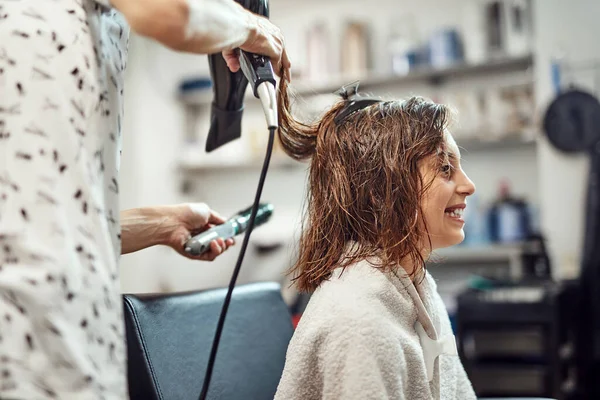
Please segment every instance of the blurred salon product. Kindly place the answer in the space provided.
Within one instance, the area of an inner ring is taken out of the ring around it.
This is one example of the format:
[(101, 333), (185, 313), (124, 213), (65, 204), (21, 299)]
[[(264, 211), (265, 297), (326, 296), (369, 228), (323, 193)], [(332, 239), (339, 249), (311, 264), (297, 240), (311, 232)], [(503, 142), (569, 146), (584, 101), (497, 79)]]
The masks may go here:
[(431, 37), (429, 41), (429, 62), (432, 67), (439, 68), (448, 67), (463, 61), (463, 50), (461, 38), (457, 30), (453, 29), (442, 29), (435, 32)]
[(330, 56), (331, 51), (330, 46), (330, 41), (329, 32), (324, 22), (320, 22), (311, 26), (307, 32), (307, 54), (305, 78), (310, 81), (315, 81), (329, 78), (333, 71), (330, 70), (331, 61)]
[(359, 78), (363, 77), (368, 73), (369, 67), (368, 61), (369, 59), (369, 36), (367, 24), (357, 21), (349, 21), (346, 25), (342, 38), (341, 55), (341, 73), (346, 78)]
[(531, 4), (530, 0), (500, 0), (498, 1), (491, 1), (486, 4), (487, 43), (490, 56), (504, 56), (515, 57), (525, 55), (531, 51), (532, 45), (532, 25)]
[(510, 186), (508, 180), (502, 180), (499, 184), (498, 195), (497, 199), (490, 208), (488, 215), (489, 232), (491, 240), (498, 243), (514, 243), (523, 241), (531, 232), (529, 209), (526, 201), (513, 195), (510, 190)]
[(412, 71), (418, 66), (419, 58), (419, 47), (418, 42), (415, 37), (414, 17), (410, 16), (394, 19), (391, 25), (391, 32), (388, 45), (388, 49), (391, 62), (391, 66), (392, 74), (397, 75), (405, 75)]
[(490, 241), (489, 234), (489, 230), (487, 226), (487, 218), (478, 194), (476, 193), (468, 198), (467, 206), (464, 212), (465, 228), (464, 226), (465, 236), (464, 245), (469, 246), (480, 246), (488, 244)]
[(502, 1), (491, 1), (486, 6), (486, 20), (487, 32), (486, 32), (488, 52), (491, 56), (501, 54), (503, 51), (503, 37), (502, 33), (503, 11)]
[(506, 136), (508, 128), (507, 123), (507, 116), (509, 112), (509, 105), (501, 90), (497, 88), (493, 88), (485, 91), (485, 102), (483, 110), (485, 119), (484, 128), (481, 133), (485, 136), (480, 139), (487, 140), (495, 140), (500, 139)]
[(528, 281), (543, 281), (551, 279), (551, 268), (549, 256), (547, 250), (544, 236), (540, 234), (531, 234), (524, 240), (521, 258), (523, 274), (523, 280)]
[(207, 77), (205, 78), (195, 78), (185, 79), (180, 83), (179, 90), (180, 94), (183, 95), (194, 93), (204, 94), (210, 91), (212, 87), (212, 83), (211, 78)]
[(487, 57), (486, 48), (486, 29), (484, 11), (484, 6), (481, 2), (476, 1), (472, 2), (465, 2), (464, 6), (462, 29), (462, 35), (464, 55), (466, 63), (471, 64), (480, 64), (486, 61)]
[(456, 110), (458, 117), (452, 129), (455, 138), (460, 144), (460, 140), (476, 138), (481, 132), (483, 124), (482, 118), (483, 114), (479, 98), (478, 93), (472, 90), (449, 90), (441, 96), (441, 103), (449, 105), (452, 109)]
[(533, 129), (533, 117), (535, 113), (535, 105), (533, 95), (533, 89), (530, 85), (511, 88), (503, 90), (501, 95), (504, 101), (506, 116), (505, 120), (506, 124), (505, 131), (507, 134), (518, 135), (523, 137), (528, 131)]
[[(268, 141), (268, 136), (264, 134), (264, 116), (259, 113), (253, 113), (249, 112), (244, 116), (244, 120), (242, 123), (242, 128), (248, 138), (241, 138), (247, 142), (247, 150), (252, 160), (261, 160)], [(273, 153), (273, 157), (275, 157), (277, 149), (274, 141)]]
[(185, 79), (180, 83), (178, 92), (180, 97), (184, 100), (186, 111), (186, 125), (184, 141), (186, 146), (193, 146), (204, 142), (205, 136), (200, 134), (199, 124), (201, 117), (200, 112), (204, 103), (203, 99), (207, 96), (211, 95), (212, 83), (209, 78), (192, 78)]
[(532, 15), (531, 0), (512, 0), (505, 2), (505, 8), (506, 22), (504, 31), (505, 37), (505, 50), (509, 56), (519, 56), (528, 54), (531, 50), (532, 46)]

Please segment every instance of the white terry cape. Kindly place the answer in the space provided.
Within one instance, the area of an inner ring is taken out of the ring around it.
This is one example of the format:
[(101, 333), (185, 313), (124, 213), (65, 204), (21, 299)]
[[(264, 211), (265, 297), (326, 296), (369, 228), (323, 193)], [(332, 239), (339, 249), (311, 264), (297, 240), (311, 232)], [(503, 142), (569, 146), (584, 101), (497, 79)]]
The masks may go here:
[(348, 267), (343, 273), (338, 268), (330, 280), (323, 282), (311, 298), (288, 348), (285, 367), (275, 400), (370, 400), (431, 400), (475, 400), (476, 396), (458, 356), (447, 311), (438, 293), (434, 280), (428, 273), (419, 285), (415, 285), (401, 268), (399, 273), (384, 273), (364, 260)]

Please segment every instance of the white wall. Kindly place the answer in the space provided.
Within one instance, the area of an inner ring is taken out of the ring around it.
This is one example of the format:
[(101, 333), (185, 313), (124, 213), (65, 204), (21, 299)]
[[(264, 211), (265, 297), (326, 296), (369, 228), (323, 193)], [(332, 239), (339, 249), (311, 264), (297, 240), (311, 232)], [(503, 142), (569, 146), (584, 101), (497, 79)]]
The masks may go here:
[[(177, 192), (178, 183), (173, 172), (176, 166), (181, 132), (183, 128), (183, 112), (174, 99), (174, 90), (176, 83), (176, 75), (180, 75), (179, 71), (173, 72), (167, 68), (170, 64), (174, 70), (179, 65), (194, 65), (192, 61), (170, 52), (165, 56), (166, 50), (146, 40), (136, 37), (131, 38), (125, 99), (124, 138), (121, 169), (121, 184), (122, 188), (121, 207), (126, 208), (148, 205), (173, 203), (180, 201)], [(167, 273), (170, 256), (169, 249), (155, 248), (122, 257), (122, 279), (124, 291), (156, 291), (160, 289), (159, 281), (161, 274)], [(170, 62), (164, 62), (169, 56)]]
[[(226, 215), (250, 204), (258, 177), (259, 169), (239, 169), (215, 170), (196, 176), (194, 192), (184, 196), (179, 190), (183, 177), (177, 169), (177, 162), (182, 150), (184, 117), (183, 108), (175, 99), (175, 91), (180, 79), (185, 76), (206, 72), (206, 57), (177, 54), (139, 37), (133, 37), (127, 75), (125, 133), (121, 179), (123, 208), (186, 201), (204, 201)], [(332, 37), (340, 37), (336, 33), (346, 18), (363, 16), (373, 24), (373, 59), (383, 60), (388, 30), (395, 16), (413, 15), (423, 38), (435, 28), (459, 24), (468, 18), (467, 12), (472, 1), (461, 0), (445, 1), (425, 0), (417, 2), (406, 1), (376, 0), (368, 2), (369, 12), (365, 15), (365, 2), (356, 0), (334, 1), (271, 0), (271, 19), (281, 27), (285, 35), (294, 70), (302, 69), (304, 57), (302, 33), (311, 21), (322, 18), (332, 29)], [(122, 257), (122, 281), (124, 291), (140, 292), (163, 290), (183, 290), (226, 285), (240, 245), (213, 263), (189, 262), (166, 248), (154, 248)], [(498, 151), (483, 153), (472, 152), (465, 155), (465, 166), (485, 199), (491, 200), (497, 180), (507, 175), (513, 182), (515, 191), (537, 202), (538, 198), (535, 149), (516, 150), (509, 157)], [(277, 218), (270, 230), (266, 227), (256, 230), (256, 238), (260, 239), (262, 229), (264, 241), (278, 235), (287, 240), (297, 223), (304, 194), (304, 170), (271, 169), (263, 198), (276, 203)], [(292, 255), (291, 247), (266, 257), (249, 251), (240, 282), (269, 279), (281, 279)], [(377, 72), (387, 72), (388, 66), (383, 62), (375, 64)], [(331, 61), (334, 69), (338, 60), (334, 56)]]
[[(584, 155), (566, 156), (556, 151), (545, 139), (540, 140), (539, 164), (542, 225), (549, 238), (549, 243), (555, 265), (555, 276), (560, 277), (569, 277), (578, 275), (583, 232), (585, 185), (588, 173), (588, 160)], [(536, 0), (535, 4), (536, 54), (536, 96), (540, 110), (544, 110), (555, 95), (551, 81), (551, 61), (553, 57), (565, 56), (567, 62), (598, 60), (600, 56), (600, 47), (597, 42), (600, 32), (598, 21), (600, 14), (600, 2), (596, 0), (563, 1), (559, 0)], [(587, 71), (578, 75), (577, 83), (591, 89), (593, 82), (590, 75)]]

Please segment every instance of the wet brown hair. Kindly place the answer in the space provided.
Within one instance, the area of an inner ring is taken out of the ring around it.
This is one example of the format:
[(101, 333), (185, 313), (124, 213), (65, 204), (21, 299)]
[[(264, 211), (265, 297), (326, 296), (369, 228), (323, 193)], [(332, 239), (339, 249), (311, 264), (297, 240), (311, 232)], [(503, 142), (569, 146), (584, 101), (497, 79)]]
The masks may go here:
[[(427, 229), (420, 206), (423, 195), (430, 185), (419, 173), (419, 162), (429, 156), (440, 153), (444, 146), (444, 133), (450, 113), (447, 107), (416, 96), (404, 101), (390, 101), (373, 104), (350, 115), (337, 125), (333, 120), (346, 104), (344, 100), (337, 102), (316, 122), (308, 124), (296, 120), (291, 113), (290, 95), (287, 80), (281, 79), (278, 95), (279, 113), (279, 141), (284, 151), (295, 160), (310, 159), (307, 206), (298, 251), (298, 258), (292, 269), (295, 283), (300, 291), (311, 292), (331, 276), (333, 270), (370, 257), (380, 260), (376, 267), (388, 270), (396, 270), (403, 259), (416, 267), (411, 275), (423, 270), (425, 262), (423, 256), (423, 238), (428, 237)], [(359, 244), (349, 253), (347, 245), (352, 241)]]

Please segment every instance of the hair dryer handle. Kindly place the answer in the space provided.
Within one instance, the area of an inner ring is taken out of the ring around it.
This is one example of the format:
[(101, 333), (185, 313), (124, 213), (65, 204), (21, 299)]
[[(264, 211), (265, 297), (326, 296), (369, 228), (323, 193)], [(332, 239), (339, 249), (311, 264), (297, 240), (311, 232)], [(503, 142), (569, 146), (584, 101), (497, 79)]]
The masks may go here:
[(241, 50), (240, 53), (240, 65), (243, 72), (251, 85), (255, 97), (260, 98), (257, 89), (260, 84), (266, 82), (270, 82), (274, 87), (276, 84), (273, 68), (269, 58), (265, 56), (251, 53)]

